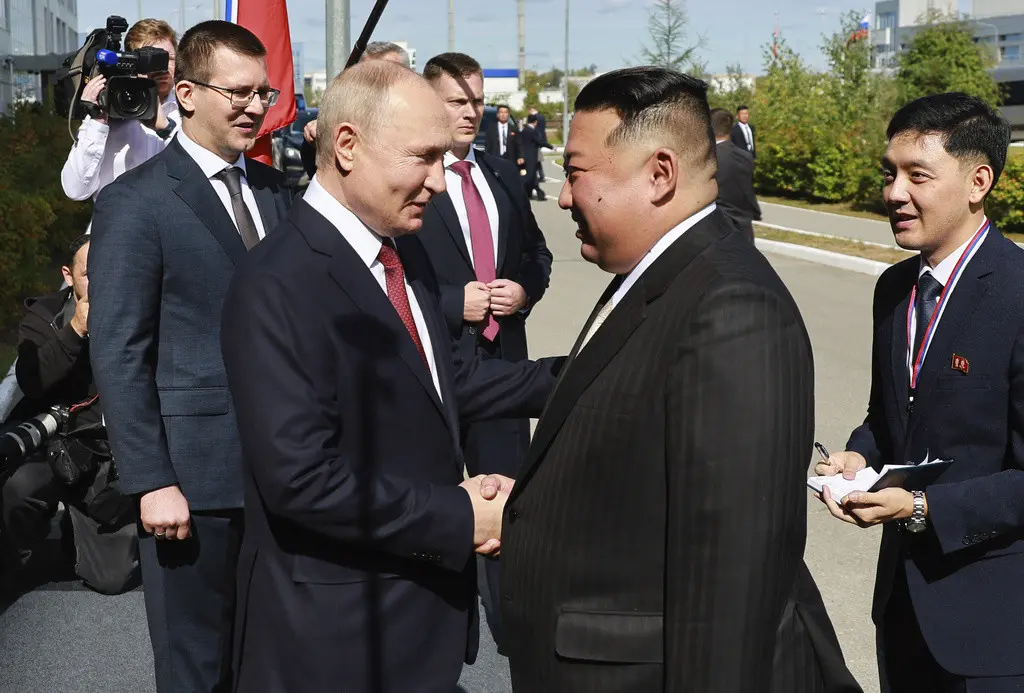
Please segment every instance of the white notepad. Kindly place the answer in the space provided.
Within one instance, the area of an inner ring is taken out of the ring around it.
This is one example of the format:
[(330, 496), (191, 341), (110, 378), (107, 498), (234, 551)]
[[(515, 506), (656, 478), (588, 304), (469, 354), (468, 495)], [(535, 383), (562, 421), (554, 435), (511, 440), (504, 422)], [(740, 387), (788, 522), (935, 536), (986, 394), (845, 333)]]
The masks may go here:
[(828, 486), (833, 499), (840, 500), (853, 491), (868, 491), (872, 492), (891, 487), (899, 487), (909, 490), (921, 490), (934, 481), (952, 464), (952, 460), (929, 460), (926, 455), (925, 461), (917, 465), (885, 465), (880, 472), (870, 467), (860, 470), (853, 480), (844, 479), (842, 475), (810, 477), (807, 481), (807, 486), (818, 493), (822, 492), (823, 487)]

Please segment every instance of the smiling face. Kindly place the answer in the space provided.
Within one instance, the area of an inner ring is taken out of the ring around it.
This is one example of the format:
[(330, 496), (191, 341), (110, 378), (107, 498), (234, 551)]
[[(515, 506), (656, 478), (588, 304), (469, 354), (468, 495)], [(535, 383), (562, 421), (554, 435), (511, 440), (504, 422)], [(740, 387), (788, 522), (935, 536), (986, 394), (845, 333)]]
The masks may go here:
[[(177, 99), (182, 109), (191, 114), (184, 124), (185, 133), (198, 144), (215, 153), (229, 163), (234, 163), (240, 155), (252, 149), (267, 112), (258, 96), (254, 96), (245, 108), (235, 108), (227, 92), (195, 84), (187, 79), (190, 75), (176, 85)], [(265, 58), (246, 56), (219, 45), (210, 60), (210, 80), (200, 80), (227, 90), (251, 91), (271, 88)]]
[(921, 252), (939, 262), (973, 233), (971, 218), (992, 185), (992, 168), (978, 159), (957, 159), (945, 151), (943, 135), (923, 134), (911, 131), (899, 134), (891, 139), (882, 161), (883, 198), (896, 242), (900, 247)]

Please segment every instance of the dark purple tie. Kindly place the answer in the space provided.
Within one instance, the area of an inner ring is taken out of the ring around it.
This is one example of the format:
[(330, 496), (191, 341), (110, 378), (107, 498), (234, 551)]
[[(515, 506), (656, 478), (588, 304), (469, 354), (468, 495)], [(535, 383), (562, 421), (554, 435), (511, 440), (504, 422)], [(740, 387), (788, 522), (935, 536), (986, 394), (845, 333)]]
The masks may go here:
[[(462, 192), (469, 222), (473, 261), (477, 280), (487, 285), (496, 279), (494, 244), (490, 223), (484, 203), (470, 173), (472, 164), (467, 161), (458, 161), (449, 166), (462, 180)], [(493, 341), (500, 329), (493, 315), (488, 314), (487, 323), (481, 334), (487, 339)]]

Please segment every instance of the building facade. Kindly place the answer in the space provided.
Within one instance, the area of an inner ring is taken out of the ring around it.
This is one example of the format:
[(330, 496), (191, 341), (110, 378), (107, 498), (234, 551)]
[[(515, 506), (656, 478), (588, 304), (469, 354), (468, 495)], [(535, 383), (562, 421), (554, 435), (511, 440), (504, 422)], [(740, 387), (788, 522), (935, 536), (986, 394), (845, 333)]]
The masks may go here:
[(6, 112), (10, 104), (20, 101), (42, 100), (40, 80), (38, 75), (18, 70), (18, 56), (27, 56), (52, 54), (61, 55), (75, 51), (79, 47), (77, 19), (78, 0), (0, 0), (0, 112)]

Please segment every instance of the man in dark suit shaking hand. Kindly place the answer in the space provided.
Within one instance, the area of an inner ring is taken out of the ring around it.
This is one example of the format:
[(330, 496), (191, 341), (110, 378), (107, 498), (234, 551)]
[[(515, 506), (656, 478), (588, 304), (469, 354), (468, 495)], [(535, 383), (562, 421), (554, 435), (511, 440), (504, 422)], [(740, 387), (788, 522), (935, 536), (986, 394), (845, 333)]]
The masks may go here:
[(1024, 690), (1024, 602), (1019, 595), (1024, 563), (1024, 252), (989, 224), (984, 205), (1005, 164), (1011, 132), (1009, 124), (981, 100), (958, 92), (915, 99), (895, 114), (888, 128), (889, 143), (882, 161), (883, 197), (897, 244), (920, 253), (888, 269), (879, 278), (875, 288), (871, 386), (867, 417), (851, 436), (845, 449), (818, 466), (816, 473), (853, 475), (863, 467), (921, 462), (926, 457), (954, 461), (932, 485), (913, 491), (897, 488), (824, 499), (834, 516), (862, 526), (883, 525), (872, 614), (877, 630), (881, 688), (894, 693), (935, 692), (999, 693)]
[(183, 120), (178, 136), (161, 154), (123, 175), (101, 192), (95, 208), (90, 256), (90, 353), (112, 448), (124, 490), (139, 497), (141, 563), (159, 693), (204, 693), (230, 689), (230, 660), (236, 562), (242, 533), (241, 449), (222, 359), (219, 334), (221, 308), (235, 266), (284, 216), (290, 203), (280, 172), (242, 156), (252, 147), (266, 113), (278, 98), (268, 79), (264, 47), (254, 34), (233, 23), (211, 20), (189, 29), (178, 44), (175, 81), (177, 98)]
[(856, 691), (819, 594), (803, 560), (806, 514), (805, 475), (813, 440), (813, 370), (809, 340), (795, 302), (765, 258), (716, 210), (715, 146), (704, 82), (671, 70), (645, 67), (613, 71), (591, 81), (579, 94), (565, 152), (566, 179), (558, 203), (577, 221), (582, 257), (615, 276), (591, 315), (539, 422), (524, 467), (506, 505), (502, 547), (503, 615), (514, 691), (526, 693), (636, 693), (702, 691), (718, 693)]

